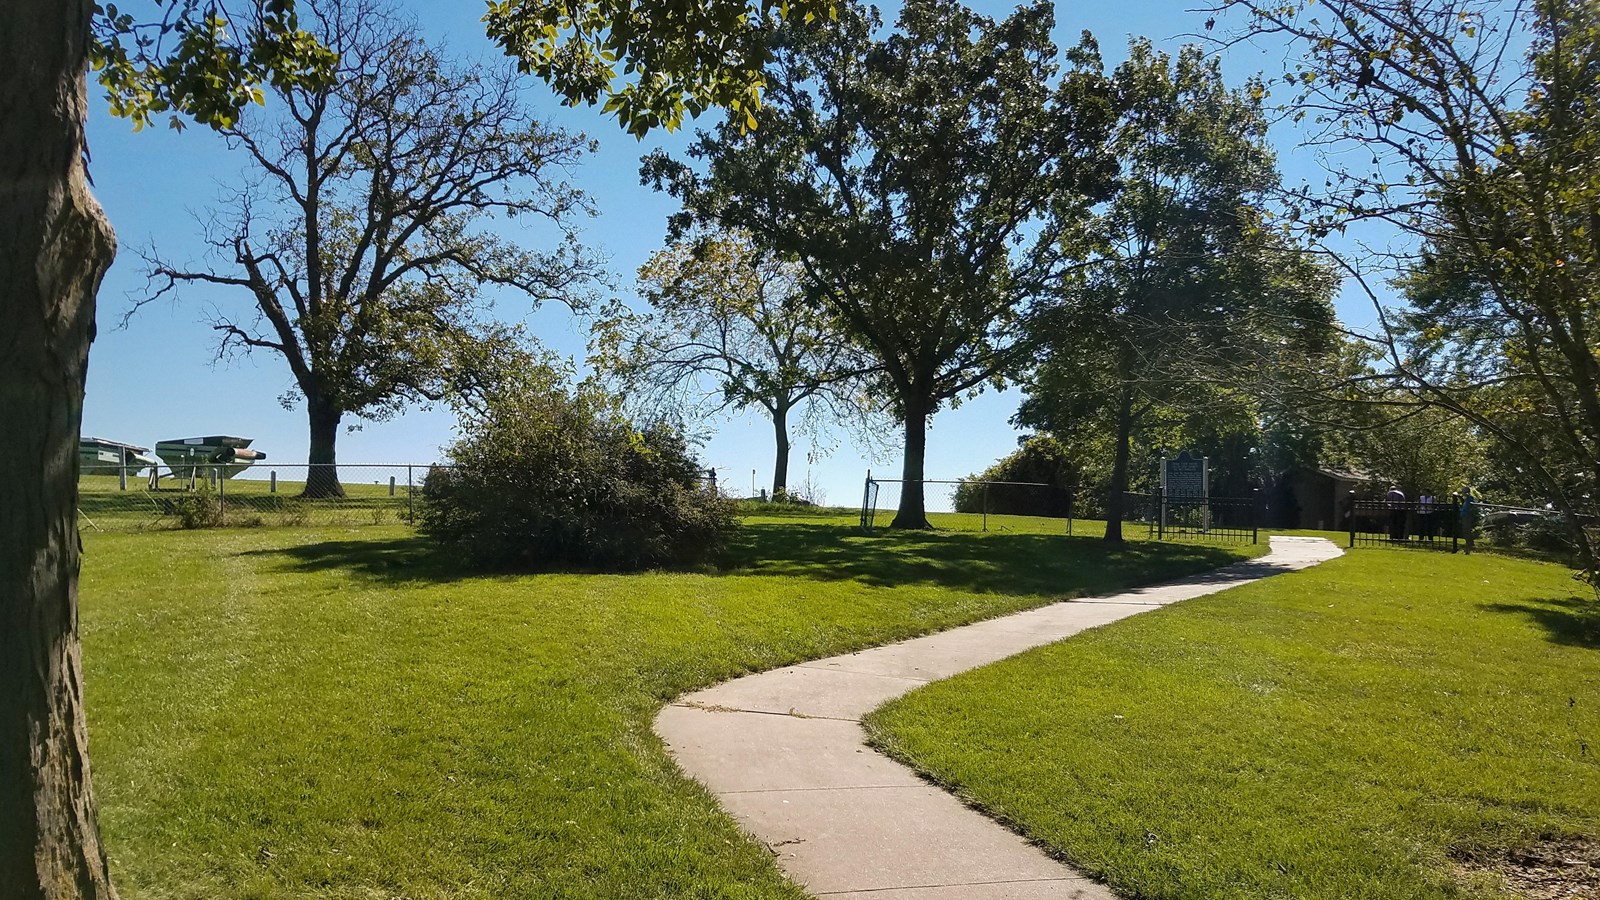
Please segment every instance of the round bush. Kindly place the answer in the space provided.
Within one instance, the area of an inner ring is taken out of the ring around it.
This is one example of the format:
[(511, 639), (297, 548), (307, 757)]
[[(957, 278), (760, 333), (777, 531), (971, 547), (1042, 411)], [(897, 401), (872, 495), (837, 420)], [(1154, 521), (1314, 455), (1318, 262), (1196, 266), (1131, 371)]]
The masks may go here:
[(706, 560), (722, 550), (736, 525), (732, 502), (717, 495), (681, 434), (664, 424), (638, 428), (620, 413), (616, 401), (587, 383), (570, 391), (557, 384), (544, 384), (498, 399), (463, 424), (463, 437), (446, 451), (450, 465), (431, 470), (423, 485), (419, 528), (474, 566), (501, 569), (543, 569), (566, 567), (613, 571), (691, 564)]

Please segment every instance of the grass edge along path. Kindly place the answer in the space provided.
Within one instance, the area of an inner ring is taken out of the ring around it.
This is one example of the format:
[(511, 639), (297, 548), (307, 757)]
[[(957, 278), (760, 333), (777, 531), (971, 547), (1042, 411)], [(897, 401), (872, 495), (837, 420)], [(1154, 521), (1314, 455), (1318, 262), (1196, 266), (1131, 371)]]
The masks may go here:
[(866, 723), (876, 745), (1130, 898), (1429, 898), (1505, 896), (1490, 878), (1463, 878), (1454, 857), (1566, 835), (1600, 836), (1600, 625), (1592, 595), (1562, 567), (1508, 558), (1359, 550), (1322, 566), (1161, 610), (920, 689), (875, 711)]
[(1157, 608), (1320, 563), (1341, 553), (1322, 539), (1274, 538), (1270, 555), (1217, 570), (1116, 594), (1061, 602), (909, 640), (750, 675), (680, 697), (658, 715), (655, 726), (684, 770), (708, 786), (750, 832), (771, 848), (790, 877), (821, 896), (865, 897), (886, 890), (905, 900), (977, 896), (1067, 896), (1113, 900), (1113, 895), (1057, 862), (889, 758), (864, 746), (860, 719), (886, 701), (934, 681)]
[(1134, 543), (1110, 554), (1094, 540), (1028, 533), (859, 535), (841, 521), (751, 523), (721, 573), (486, 576), (461, 574), (405, 528), (238, 530), (87, 535), (82, 606), (88, 708), (102, 821), (116, 876), (127, 899), (239, 898), (800, 897), (757, 844), (744, 837), (707, 792), (677, 771), (649, 726), (660, 705), (680, 693), (748, 672), (927, 633), (1083, 592), (1097, 593), (1210, 568), (1254, 551)]

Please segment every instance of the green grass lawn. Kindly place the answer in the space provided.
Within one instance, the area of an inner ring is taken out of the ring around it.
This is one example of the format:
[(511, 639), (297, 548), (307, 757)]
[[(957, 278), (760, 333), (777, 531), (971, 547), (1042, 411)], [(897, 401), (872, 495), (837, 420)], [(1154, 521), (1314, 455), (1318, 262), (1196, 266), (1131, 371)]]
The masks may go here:
[(920, 689), (874, 713), (869, 723), (874, 741), (1131, 898), (1417, 898), (1501, 896), (1489, 885), (1462, 886), (1452, 876), (1451, 853), (1524, 845), (1546, 836), (1600, 835), (1600, 603), (1562, 567), (1492, 555), (1457, 555), (1377, 549), (1356, 551), (1323, 566), (1153, 612)]
[(1032, 532), (858, 535), (849, 515), (751, 518), (722, 572), (478, 577), (460, 572), (402, 526), (86, 534), (82, 624), (95, 782), (114, 873), (126, 898), (729, 898), (802, 896), (702, 789), (678, 773), (649, 727), (657, 709), (676, 694), (745, 673), (903, 638), (1083, 592), (1102, 592), (1211, 567), (1255, 551), (1138, 543), (1110, 554), (1095, 541)]

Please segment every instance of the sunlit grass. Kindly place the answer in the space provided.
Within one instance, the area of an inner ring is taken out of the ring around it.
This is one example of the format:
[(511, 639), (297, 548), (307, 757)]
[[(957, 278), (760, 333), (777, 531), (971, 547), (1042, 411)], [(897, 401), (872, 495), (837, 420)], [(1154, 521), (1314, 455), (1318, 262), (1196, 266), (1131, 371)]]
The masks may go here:
[(1130, 897), (1146, 898), (1432, 898), (1478, 896), (1449, 878), (1450, 850), (1523, 845), (1543, 835), (1600, 834), (1600, 605), (1566, 568), (1496, 556), (1374, 549), (1357, 551), (1319, 567), (1149, 613), (918, 690), (874, 714), (869, 724), (877, 742)]
[(677, 694), (747, 672), (896, 640), (1087, 591), (1110, 591), (1215, 566), (1255, 551), (1137, 543), (1113, 552), (1096, 541), (1052, 534), (947, 532), (861, 535), (848, 512), (810, 518), (751, 518), (722, 571), (630, 575), (476, 576), (463, 572), (403, 527), (247, 529), (87, 535), (82, 610), (94, 774), (113, 869), (125, 898), (733, 898), (802, 896), (704, 791), (678, 773), (649, 727), (657, 708)]

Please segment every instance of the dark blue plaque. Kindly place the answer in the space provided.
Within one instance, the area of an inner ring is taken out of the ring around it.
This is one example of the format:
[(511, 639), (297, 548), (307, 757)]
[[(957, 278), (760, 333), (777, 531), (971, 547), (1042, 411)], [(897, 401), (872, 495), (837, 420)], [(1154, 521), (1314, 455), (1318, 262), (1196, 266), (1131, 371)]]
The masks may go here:
[(1165, 492), (1168, 497), (1188, 497), (1203, 498), (1208, 496), (1207, 481), (1207, 459), (1203, 457), (1195, 457), (1187, 451), (1182, 451), (1177, 458), (1164, 460), (1164, 475), (1163, 480)]

